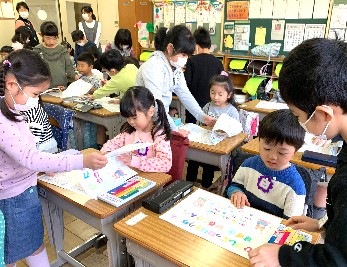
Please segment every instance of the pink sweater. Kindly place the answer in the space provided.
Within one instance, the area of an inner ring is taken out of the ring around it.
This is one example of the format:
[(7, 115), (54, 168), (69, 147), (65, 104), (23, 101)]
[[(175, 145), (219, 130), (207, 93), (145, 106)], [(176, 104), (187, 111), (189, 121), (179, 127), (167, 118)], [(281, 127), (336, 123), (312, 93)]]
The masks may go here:
[(111, 151), (119, 148), (125, 146), (123, 145), (138, 143), (145, 143), (147, 142), (154, 143), (154, 145), (129, 154), (123, 154), (117, 158), (122, 161), (129, 166), (135, 167), (142, 171), (147, 172), (168, 172), (172, 165), (172, 154), (170, 145), (170, 141), (165, 141), (165, 135), (156, 136), (154, 140), (153, 140), (150, 132), (135, 131), (131, 134), (125, 133), (121, 133), (111, 140), (105, 143), (101, 150), (102, 153)]
[(24, 120), (20, 122), (13, 122), (4, 117), (0, 111), (0, 199), (10, 198), (18, 195), (25, 191), (28, 188), (37, 184), (37, 172), (50, 172), (69, 171), (75, 169), (83, 169), (83, 155), (64, 155), (45, 153), (37, 150), (35, 140)]

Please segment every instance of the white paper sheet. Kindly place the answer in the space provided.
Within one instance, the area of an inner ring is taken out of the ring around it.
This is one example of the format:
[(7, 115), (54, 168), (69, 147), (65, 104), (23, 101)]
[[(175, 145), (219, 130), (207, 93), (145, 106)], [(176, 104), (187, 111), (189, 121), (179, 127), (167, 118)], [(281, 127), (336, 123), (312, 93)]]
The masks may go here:
[(324, 18), (324, 19), (328, 17), (328, 13), (329, 9), (330, 0), (315, 0), (315, 3), (313, 15), (314, 20), (316, 18)]
[(250, 29), (250, 25), (235, 25), (234, 42), (234, 50), (244, 50), (248, 51), (249, 50), (250, 42), (249, 44)]
[(76, 81), (71, 83), (63, 92), (50, 92), (47, 94), (54, 96), (62, 98), (64, 98), (76, 96), (82, 96), (88, 93), (88, 92), (92, 87), (92, 85), (91, 84), (79, 79), (79, 80)]
[(256, 108), (267, 109), (274, 110), (285, 109), (289, 109), (287, 105), (288, 104), (275, 102), (269, 101), (259, 101), (259, 103), (255, 106)]
[(108, 158), (111, 158), (122, 154), (137, 150), (146, 148), (150, 146), (154, 145), (154, 143), (137, 143), (135, 144), (129, 144), (122, 147), (118, 149), (112, 151), (106, 154), (107, 159)]
[(325, 24), (307, 24), (306, 23), (305, 28), (304, 40), (315, 38), (324, 38), (325, 32)]
[(272, 20), (271, 36), (271, 40), (283, 40), (285, 25), (285, 20)]
[(346, 5), (342, 4), (338, 5), (334, 5), (332, 11), (330, 24), (330, 28), (346, 28), (347, 18), (347, 3)]
[(96, 99), (92, 101), (95, 102), (99, 104), (104, 108), (111, 112), (119, 113), (120, 111), (120, 104), (116, 104), (110, 103), (108, 102), (112, 100), (112, 98), (108, 97), (104, 97), (100, 99)]
[(299, 11), (299, 0), (287, 0), (286, 5), (286, 19), (298, 19)]
[(286, 14), (286, 0), (274, 0), (273, 12), (273, 16), (271, 16), (275, 19), (281, 19), (285, 18)]
[(185, 23), (185, 2), (176, 2), (175, 5), (175, 25), (182, 24), (180, 23)]
[(237, 209), (228, 199), (201, 189), (198, 189), (172, 208), (159, 217), (162, 219), (182, 229), (207, 240), (217, 245), (243, 257), (248, 259), (248, 251), (267, 243), (281, 223), (282, 219), (261, 211), (246, 206), (242, 209)]
[(297, 151), (302, 152), (303, 152), (306, 150), (307, 150), (324, 154), (328, 155), (337, 156), (341, 150), (341, 149), (343, 145), (343, 141), (340, 141), (328, 144), (323, 146), (319, 146), (312, 143), (313, 138), (315, 137), (313, 134), (307, 133), (305, 135), (305, 142), (303, 146)]
[(3, 16), (5, 18), (15, 18), (15, 15), (13, 6), (12, 2), (8, 1), (9, 2), (1, 2), (2, 17)]
[(197, 1), (187, 1), (186, 5), (186, 22), (188, 23), (192, 23), (197, 21), (197, 10), (196, 12), (197, 6)]
[(342, 40), (346, 40), (347, 42), (347, 36), (346, 32), (347, 32), (345, 29), (330, 29), (328, 34), (328, 38), (330, 39), (337, 40), (335, 39)]
[(260, 18), (261, 10), (261, 6), (262, 0), (250, 0), (249, 9), (249, 17), (250, 19), (255, 18), (255, 19)]
[(311, 19), (312, 17), (314, 5), (314, 0), (300, 0), (299, 3), (299, 18), (307, 19)]
[(273, 1), (275, 0), (262, 0), (261, 7), (261, 11), (260, 18), (272, 18), (273, 10)]
[(164, 6), (164, 24), (167, 24), (174, 23), (174, 14), (175, 16), (174, 9), (174, 3), (166, 3)]
[(302, 42), (304, 37), (304, 32), (305, 24), (293, 24), (287, 23), (286, 26), (284, 44), (284, 51), (290, 51)]

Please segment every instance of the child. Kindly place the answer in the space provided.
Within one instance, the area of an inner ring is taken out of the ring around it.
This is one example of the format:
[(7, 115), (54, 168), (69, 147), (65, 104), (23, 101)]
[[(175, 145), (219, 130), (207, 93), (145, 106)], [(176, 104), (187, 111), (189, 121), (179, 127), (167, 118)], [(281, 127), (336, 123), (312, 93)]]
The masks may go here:
[[(139, 86), (135, 86), (128, 89), (122, 99), (120, 105), (120, 111), (122, 116), (128, 119), (121, 129), (121, 133), (111, 140), (109, 140), (102, 148), (100, 152), (104, 154), (128, 144), (151, 142), (154, 145), (139, 150), (135, 153), (123, 154), (118, 158), (128, 165), (137, 168), (142, 171), (151, 172), (168, 172), (172, 164), (172, 154), (169, 140), (170, 136), (170, 126), (166, 116), (166, 112), (162, 103), (160, 100), (155, 100), (153, 95), (147, 88)], [(158, 114), (154, 117), (156, 108)]]
[(25, 26), (20, 26), (15, 30), (15, 34), (12, 38), (11, 40), (12, 42), (12, 46), (13, 50), (24, 49), (22, 48), (31, 49), (33, 48), (29, 46), (30, 41), (30, 36), (31, 38), (30, 30)]
[(69, 42), (67, 42), (66, 38), (63, 39), (65, 40), (61, 42), (61, 45), (65, 47), (70, 57), (70, 59), (73, 65), (75, 64), (74, 59), (74, 50)]
[[(75, 41), (75, 48), (74, 59), (76, 63), (78, 56), (88, 48), (93, 46), (97, 49), (95, 44), (87, 39), (84, 34), (81, 30), (74, 30), (71, 34), (71, 36), (74, 43)], [(98, 51), (99, 52), (99, 56), (100, 56), (100, 52)]]
[(93, 93), (93, 97), (96, 99), (100, 98), (114, 94), (122, 96), (127, 91), (129, 87), (134, 86), (137, 72), (138, 70), (135, 65), (131, 64), (125, 64), (124, 60), (120, 53), (117, 50), (113, 49), (102, 54), (100, 58), (100, 63), (104, 72), (111, 78), (105, 85), (97, 90)]
[[(226, 72), (222, 71), (221, 75), (217, 75), (212, 77), (209, 84), (210, 92), (210, 97), (211, 101), (204, 106), (203, 111), (207, 115), (217, 119), (221, 114), (225, 113), (231, 117), (239, 121), (238, 106), (234, 99), (234, 88), (232, 84), (231, 80)], [(214, 176), (214, 171), (218, 169), (212, 165), (205, 164), (190, 160), (188, 164), (187, 171), (186, 180), (189, 181), (195, 182), (197, 177), (199, 165), (203, 167), (202, 180), (201, 184), (203, 188), (208, 189), (212, 184)]]
[(33, 50), (40, 54), (43, 59), (48, 63), (50, 71), (51, 71), (53, 80), (52, 79), (51, 87), (67, 87), (67, 76), (72, 79), (76, 80), (80, 77), (75, 74), (69, 55), (65, 47), (59, 44), (58, 43), (58, 28), (54, 22), (50, 21), (46, 21), (41, 24), (40, 29), (40, 33), (44, 42), (33, 48)]
[(1, 62), (7, 58), (9, 54), (13, 51), (13, 48), (10, 46), (3, 46), (2, 48), (1, 46), (0, 52), (1, 58)]
[[(102, 68), (100, 64), (100, 57), (101, 55), (98, 49), (94, 46), (89, 46), (91, 47), (86, 48), (84, 52), (87, 52), (93, 55), (94, 61), (93, 67), (94, 69), (100, 71), (98, 72), (102, 72)], [(102, 76), (102, 73), (101, 74)]]
[[(336, 136), (341, 135), (347, 142), (347, 59), (347, 42), (337, 41), (320, 38), (314, 38), (303, 42), (291, 51), (284, 61), (279, 80), (282, 97), (305, 130), (324, 139), (331, 139)], [(338, 156), (338, 161), (335, 174), (329, 182), (326, 202), (327, 206), (327, 215), (318, 220), (303, 216), (290, 218), (286, 224), (295, 229), (303, 229), (309, 231), (317, 231), (325, 228), (325, 244), (311, 244), (307, 242), (299, 242), (291, 246), (285, 245), (281, 246), (272, 244), (266, 244), (249, 252), (250, 262), (253, 266), (265, 266), (269, 267), (278, 266), (347, 266), (347, 223), (347, 196), (346, 192), (347, 156), (347, 148), (345, 144)]]
[(127, 29), (119, 29), (116, 34), (114, 39), (114, 43), (108, 43), (105, 48), (105, 52), (111, 49), (116, 49), (123, 56), (130, 56), (135, 57), (135, 52), (133, 48), (132, 47), (132, 41), (131, 32)]
[(44, 233), (42, 219), (42, 210), (37, 191), (37, 172), (50, 172), (69, 171), (74, 169), (91, 168), (96, 169), (104, 167), (108, 160), (99, 153), (72, 155), (64, 155), (45, 153), (37, 150), (34, 137), (26, 125), (19, 111), (34, 105), (38, 100), (38, 96), (48, 88), (51, 78), (48, 66), (37, 53), (26, 49), (21, 49), (11, 53), (6, 61), (0, 65), (0, 76), (5, 78), (0, 80), (0, 95), (5, 96), (0, 99), (0, 122), (2, 131), (0, 141), (0, 156), (2, 164), (0, 171), (1, 188), (0, 193), (0, 209), (4, 215), (5, 221), (5, 263), (9, 266), (15, 266), (15, 262), (26, 258), (29, 267), (40, 266), (46, 267), (50, 266), (46, 251), (43, 244)]
[[(186, 69), (184, 73), (188, 88), (201, 107), (203, 107), (210, 101), (209, 90), (210, 89), (208, 86), (210, 80), (213, 76), (221, 73), (224, 69), (223, 65), (221, 60), (210, 54), (209, 50), (211, 47), (211, 41), (209, 31), (202, 27), (200, 27), (194, 32), (194, 36), (196, 43), (196, 55), (194, 55), (187, 60)], [(196, 119), (188, 112), (186, 112), (186, 123), (196, 123)]]
[(304, 182), (294, 166), (289, 162), (296, 151), (303, 145), (305, 132), (299, 124), (294, 116), (287, 110), (279, 110), (269, 114), (260, 122), (259, 133), (260, 142), (259, 155), (250, 158), (244, 161), (236, 173), (231, 184), (227, 190), (227, 194), (233, 204), (238, 208), (243, 208), (245, 205), (253, 207), (283, 218), (288, 218), (294, 215), (303, 215), (306, 191)]
[(100, 79), (95, 75), (92, 72), (93, 67), (94, 59), (92, 55), (86, 52), (83, 52), (78, 56), (77, 61), (77, 69), (80, 75), (81, 75), (80, 79), (91, 84), (93, 86), (91, 90), (89, 91), (93, 92), (101, 87), (101, 79)]

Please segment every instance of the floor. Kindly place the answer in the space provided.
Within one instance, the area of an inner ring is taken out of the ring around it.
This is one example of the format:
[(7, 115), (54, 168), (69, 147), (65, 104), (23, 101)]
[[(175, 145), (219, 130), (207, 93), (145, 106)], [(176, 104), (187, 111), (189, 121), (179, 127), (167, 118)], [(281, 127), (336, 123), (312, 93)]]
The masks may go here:
[[(70, 214), (64, 211), (64, 229), (65, 227), (64, 248), (69, 251), (80, 244), (94, 236), (98, 233), (98, 230), (92, 227)], [(91, 267), (97, 266), (98, 267), (108, 267), (108, 261), (106, 245), (98, 249), (96, 249), (93, 247), (87, 250), (83, 253), (76, 257), (76, 259), (86, 266)], [(50, 262), (56, 259), (56, 254), (54, 248), (50, 244), (46, 229), (45, 232), (44, 241), (47, 251)], [(28, 266), (24, 259), (23, 261), (17, 262), (16, 267), (24, 267)], [(220, 177), (220, 173), (219, 171), (215, 173), (214, 181)], [(198, 179), (201, 179), (201, 174), (202, 172), (201, 167), (199, 170)], [(67, 264), (62, 265), (66, 267), (72, 266), (73, 265)], [(184, 178), (186, 171), (186, 167), (185, 165)]]

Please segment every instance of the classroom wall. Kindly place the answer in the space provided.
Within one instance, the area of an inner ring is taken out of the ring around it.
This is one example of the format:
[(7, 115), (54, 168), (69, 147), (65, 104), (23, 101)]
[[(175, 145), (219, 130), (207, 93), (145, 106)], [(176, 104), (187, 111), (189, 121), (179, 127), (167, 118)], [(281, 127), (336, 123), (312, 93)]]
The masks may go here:
[[(14, 27), (15, 21), (13, 20), (0, 20), (0, 29), (3, 29), (1, 30), (0, 47), (1, 47), (5, 45), (11, 45), (11, 38), (13, 37), (14, 33)], [(13, 29), (13, 31), (9, 30), (2, 30), (5, 29)]]

